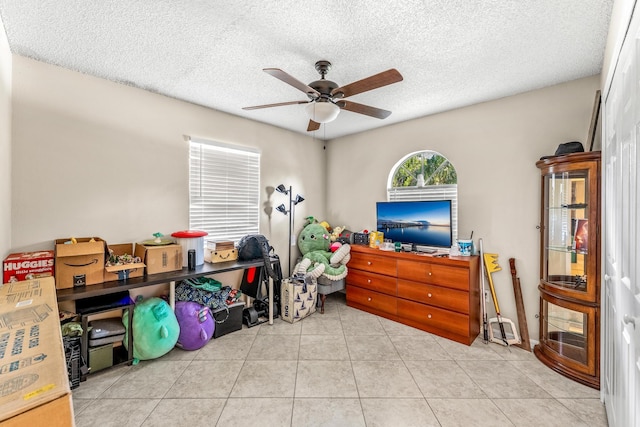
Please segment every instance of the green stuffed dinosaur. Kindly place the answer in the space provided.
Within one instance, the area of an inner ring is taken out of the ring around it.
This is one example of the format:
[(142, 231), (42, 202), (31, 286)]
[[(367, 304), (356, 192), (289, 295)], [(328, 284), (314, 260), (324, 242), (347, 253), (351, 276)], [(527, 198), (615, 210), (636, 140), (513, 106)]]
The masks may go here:
[(322, 275), (331, 280), (340, 280), (347, 276), (347, 263), (350, 259), (350, 244), (345, 244), (341, 246), (334, 252), (328, 251), (331, 243), (330, 235), (326, 228), (317, 223), (310, 223), (304, 227), (298, 238), (298, 246), (303, 255), (303, 259), (294, 267), (294, 273), (297, 274), (309, 275), (317, 278)]

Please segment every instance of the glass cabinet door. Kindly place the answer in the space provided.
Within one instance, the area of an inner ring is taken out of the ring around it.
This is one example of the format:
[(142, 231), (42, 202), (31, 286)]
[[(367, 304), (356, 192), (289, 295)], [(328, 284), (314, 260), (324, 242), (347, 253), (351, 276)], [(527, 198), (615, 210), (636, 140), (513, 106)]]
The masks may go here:
[(547, 345), (560, 355), (567, 358), (575, 360), (580, 363), (586, 364), (587, 360), (587, 339), (586, 341), (588, 327), (586, 314), (557, 305), (543, 299), (543, 314), (546, 328), (543, 332), (543, 337), (547, 341)]
[(589, 376), (596, 375), (597, 371), (595, 352), (598, 347), (594, 343), (599, 334), (595, 331), (598, 315), (597, 308), (579, 304), (575, 304), (543, 294), (541, 298), (541, 314), (542, 320), (541, 341), (546, 349), (546, 354), (572, 370), (576, 376), (584, 375)]
[(543, 219), (542, 280), (547, 285), (556, 288), (558, 293), (587, 301), (595, 301), (595, 285), (591, 282), (595, 280), (595, 274), (589, 274), (589, 267), (594, 264), (592, 258), (596, 255), (594, 246), (588, 238), (591, 233), (595, 234), (595, 224), (590, 224), (590, 188), (589, 169), (583, 170), (570, 170), (547, 174), (543, 177), (544, 205)]

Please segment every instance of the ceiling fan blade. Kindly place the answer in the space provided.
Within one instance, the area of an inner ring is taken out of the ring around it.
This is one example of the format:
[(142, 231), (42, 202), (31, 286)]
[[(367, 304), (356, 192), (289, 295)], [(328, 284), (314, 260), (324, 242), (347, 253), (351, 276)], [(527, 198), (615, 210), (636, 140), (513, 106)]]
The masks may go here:
[(254, 106), (246, 107), (241, 108), (244, 110), (252, 110), (266, 108), (298, 104), (306, 104), (310, 102), (308, 101), (289, 101), (291, 102), (286, 102), (270, 104)]
[(276, 68), (264, 68), (263, 71), (303, 92), (308, 95), (315, 97), (319, 97), (320, 93), (316, 90), (296, 79), (287, 73), (280, 69)]
[(314, 131), (319, 129), (320, 127), (320, 123), (310, 120), (308, 126), (307, 131)]
[(345, 100), (336, 101), (336, 105), (345, 110), (370, 116), (376, 118), (383, 119), (387, 117), (391, 114), (391, 111), (385, 110), (378, 108)]
[(395, 83), (403, 80), (402, 75), (395, 69), (391, 69), (369, 77), (332, 90), (331, 95), (337, 97), (346, 98), (361, 93)]

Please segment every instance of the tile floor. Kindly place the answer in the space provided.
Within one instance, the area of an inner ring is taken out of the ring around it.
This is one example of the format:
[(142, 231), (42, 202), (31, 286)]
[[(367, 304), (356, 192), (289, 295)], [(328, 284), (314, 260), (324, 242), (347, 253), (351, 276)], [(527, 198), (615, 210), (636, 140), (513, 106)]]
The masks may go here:
[(232, 333), (211, 341), (202, 349), (191, 352), (175, 349), (160, 359), (140, 362), (137, 366), (120, 366), (93, 374), (72, 393), (77, 426), (218, 426), (225, 427), (253, 425), (257, 427), (298, 426), (444, 426), (607, 426), (605, 411), (597, 391), (562, 377), (540, 363), (533, 354), (514, 347), (509, 350), (497, 344), (485, 344), (479, 339), (469, 347), (346, 306), (344, 294), (336, 293), (327, 298), (325, 314), (316, 313), (298, 323), (290, 324), (279, 319), (271, 326), (265, 324)]

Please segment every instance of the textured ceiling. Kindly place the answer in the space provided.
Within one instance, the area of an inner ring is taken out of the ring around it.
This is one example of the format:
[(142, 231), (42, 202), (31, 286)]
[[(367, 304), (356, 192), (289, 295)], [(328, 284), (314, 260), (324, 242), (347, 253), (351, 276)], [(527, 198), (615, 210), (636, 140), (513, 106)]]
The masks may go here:
[(346, 111), (316, 132), (316, 138), (331, 139), (447, 110), (507, 96), (600, 73), (613, 0), (398, 0), (394, 1), (216, 0), (0, 0), (0, 15), (13, 53), (305, 134), (308, 121), (300, 104), (248, 111), (241, 107), (307, 99), (304, 93), (263, 72), (262, 68), (279, 68), (306, 84), (319, 78), (313, 63), (323, 58), (334, 64), (327, 77), (341, 86), (394, 67), (404, 76), (404, 81), (354, 96), (348, 100), (393, 111), (390, 117), (382, 120)]

